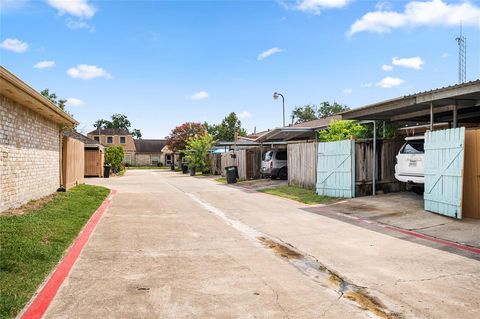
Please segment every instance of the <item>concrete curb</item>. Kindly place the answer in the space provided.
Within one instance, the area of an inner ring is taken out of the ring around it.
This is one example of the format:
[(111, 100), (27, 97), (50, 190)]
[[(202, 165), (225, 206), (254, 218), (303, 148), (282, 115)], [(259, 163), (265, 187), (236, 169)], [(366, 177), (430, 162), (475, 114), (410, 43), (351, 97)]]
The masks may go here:
[(96, 211), (90, 218), (75, 240), (56, 267), (38, 290), (32, 299), (17, 317), (21, 319), (33, 319), (42, 318), (47, 309), (54, 297), (75, 263), (83, 248), (88, 241), (96, 226), (104, 213), (109, 206), (114, 196), (118, 191), (111, 189), (109, 194)]

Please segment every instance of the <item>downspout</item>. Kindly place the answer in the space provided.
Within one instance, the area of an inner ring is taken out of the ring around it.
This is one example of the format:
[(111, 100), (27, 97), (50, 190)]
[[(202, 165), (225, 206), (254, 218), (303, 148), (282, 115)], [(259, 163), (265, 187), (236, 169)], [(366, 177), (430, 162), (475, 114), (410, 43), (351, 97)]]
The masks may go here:
[(63, 128), (64, 127), (60, 126), (59, 133), (59, 189), (58, 187), (57, 191), (65, 191), (66, 189), (64, 184), (63, 186)]

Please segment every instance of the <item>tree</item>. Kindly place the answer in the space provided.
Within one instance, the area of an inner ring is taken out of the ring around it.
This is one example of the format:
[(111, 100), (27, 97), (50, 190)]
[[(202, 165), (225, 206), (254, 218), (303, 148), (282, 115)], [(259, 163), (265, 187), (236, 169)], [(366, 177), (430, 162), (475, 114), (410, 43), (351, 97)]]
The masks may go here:
[(48, 87), (40, 92), (42, 95), (48, 99), (54, 104), (60, 108), (60, 109), (65, 110), (65, 105), (67, 101), (68, 100), (64, 99), (57, 100), (57, 97), (55, 93), (50, 93)]
[(187, 141), (192, 138), (203, 136), (207, 133), (206, 129), (204, 125), (200, 123), (191, 122), (187, 122), (174, 128), (166, 139), (166, 144), (171, 151), (176, 152), (185, 150)]
[(205, 170), (208, 166), (208, 157), (209, 151), (214, 144), (214, 140), (213, 136), (207, 133), (207, 134), (193, 138), (189, 139), (186, 144), (185, 157), (188, 162), (188, 166), (193, 169), (200, 170)]
[(349, 110), (349, 107), (345, 105), (340, 104), (336, 102), (335, 101), (332, 105), (327, 101), (320, 103), (320, 106), (318, 110), (318, 117), (320, 118), (324, 118), (335, 115), (336, 114), (345, 111)]
[(317, 119), (316, 110), (316, 106), (314, 105), (307, 105), (303, 106), (297, 106), (293, 109), (291, 113), (292, 123), (297, 124)]
[(99, 119), (92, 125), (97, 129), (114, 128), (127, 130), (131, 133), (134, 138), (141, 139), (142, 135), (139, 129), (134, 129), (130, 132), (131, 123), (126, 115), (120, 114), (114, 114), (111, 116), (111, 120)]
[(214, 136), (214, 139), (224, 141), (234, 141), (235, 135), (235, 130), (237, 130), (239, 136), (246, 136), (247, 134), (246, 130), (242, 128), (241, 123), (237, 116), (235, 112), (232, 112), (224, 118), (220, 124), (207, 127), (208, 132)]
[(357, 138), (363, 138), (367, 132), (367, 128), (361, 124), (356, 121), (348, 120), (332, 120), (329, 125), (327, 129), (319, 131), (319, 141), (324, 142), (337, 141), (349, 139), (352, 137)]
[(105, 154), (105, 163), (111, 165), (113, 173), (114, 172), (119, 172), (121, 168), (121, 162), (123, 161), (124, 157), (124, 152), (122, 147), (120, 146), (111, 146), (106, 149)]

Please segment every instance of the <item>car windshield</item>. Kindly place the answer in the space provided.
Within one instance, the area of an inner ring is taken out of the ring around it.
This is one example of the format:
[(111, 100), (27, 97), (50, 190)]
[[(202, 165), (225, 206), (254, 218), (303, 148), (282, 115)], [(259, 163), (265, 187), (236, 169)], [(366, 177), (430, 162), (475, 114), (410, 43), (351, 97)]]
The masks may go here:
[(265, 153), (264, 153), (263, 157), (263, 161), (270, 161), (272, 158), (272, 152), (270, 151)]
[(401, 152), (403, 154), (424, 154), (424, 142), (422, 141), (408, 141), (403, 148)]

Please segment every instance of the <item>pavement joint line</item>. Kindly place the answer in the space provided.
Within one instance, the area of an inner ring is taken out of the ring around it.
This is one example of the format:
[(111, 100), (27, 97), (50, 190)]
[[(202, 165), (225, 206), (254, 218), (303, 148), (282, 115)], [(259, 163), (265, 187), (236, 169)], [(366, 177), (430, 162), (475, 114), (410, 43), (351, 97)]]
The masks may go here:
[[(322, 287), (332, 290), (339, 295), (339, 299), (344, 298), (351, 301), (361, 308), (377, 317), (389, 319), (400, 318), (400, 314), (387, 309), (383, 304), (376, 301), (368, 291), (368, 287), (360, 286), (346, 280), (324, 265), (316, 258), (312, 255), (302, 252), (294, 246), (279, 239), (257, 230), (237, 220), (230, 217), (220, 209), (203, 200), (194, 194), (186, 192), (174, 186), (204, 208), (223, 220), (229, 225), (238, 231), (255, 246), (264, 248), (268, 246), (268, 241), (283, 245), (288, 249), (299, 255), (299, 257), (285, 257), (281, 255), (281, 259), (287, 262), (305, 276)], [(332, 287), (330, 283), (332, 277), (339, 281), (338, 287)], [(370, 306), (366, 307), (361, 303), (366, 301)], [(278, 256), (275, 251), (273, 255)]]
[(42, 318), (59, 289), (71, 270), (83, 249), (104, 213), (110, 205), (117, 191), (113, 189), (111, 189), (109, 194), (99, 207), (89, 219), (71, 246), (67, 250), (64, 256), (44, 282), (38, 289), (36, 293), (18, 316), (19, 319), (38, 319)]
[[(335, 215), (346, 218), (353, 219), (359, 222), (369, 224), (396, 232), (439, 244), (449, 247), (465, 251), (476, 254), (480, 254), (480, 249), (466, 245), (442, 239), (431, 236), (410, 230), (404, 229), (397, 227), (370, 220), (365, 218), (360, 217), (333, 211), (324, 207), (313, 207), (317, 211), (323, 212)], [(304, 207), (310, 210), (312, 207)]]

